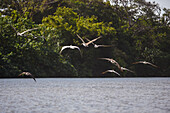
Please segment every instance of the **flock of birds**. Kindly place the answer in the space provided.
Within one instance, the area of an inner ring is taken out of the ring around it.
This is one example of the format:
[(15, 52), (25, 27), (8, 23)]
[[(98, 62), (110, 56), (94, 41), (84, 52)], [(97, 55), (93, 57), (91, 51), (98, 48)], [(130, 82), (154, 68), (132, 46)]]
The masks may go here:
[[(114, 45), (98, 45), (94, 43), (96, 41), (101, 38), (103, 37), (101, 36), (100, 36), (96, 38), (92, 39), (94, 40), (90, 40), (87, 38), (85, 38), (87, 41), (86, 43), (83, 39), (83, 38), (82, 38), (77, 34), (76, 34), (78, 38), (82, 41), (82, 45), (85, 47), (89, 47), (90, 44), (93, 44), (94, 48), (105, 47), (111, 47)], [(99, 58), (100, 60), (104, 60), (108, 61), (116, 66), (121, 72), (126, 71), (128, 71), (132, 73), (136, 73), (135, 72), (131, 70), (124, 67), (121, 67), (117, 61), (113, 59), (109, 58)], [(59, 53), (62, 54), (62, 52), (66, 49), (78, 49), (80, 53), (81, 57), (82, 55), (82, 53), (79, 47), (77, 46), (70, 45), (68, 46), (63, 46), (60, 51)], [(39, 28), (37, 28), (29, 29), (21, 33), (17, 32), (15, 28), (12, 25), (12, 27), (15, 31), (18, 37), (19, 36), (29, 36), (24, 34), (31, 31)], [(156, 68), (157, 68), (159, 67), (149, 62), (145, 61), (137, 61), (139, 62), (135, 62), (131, 64), (147, 64), (152, 66)], [(36, 83), (35, 75), (34, 77), (30, 72), (23, 72), (17, 76), (29, 76), (33, 78)], [(104, 74), (110, 72), (110, 73), (114, 73), (120, 76), (120, 74), (113, 69), (111, 70), (107, 70), (101, 73)], [(28, 34), (32, 36), (34, 35), (30, 34)]]

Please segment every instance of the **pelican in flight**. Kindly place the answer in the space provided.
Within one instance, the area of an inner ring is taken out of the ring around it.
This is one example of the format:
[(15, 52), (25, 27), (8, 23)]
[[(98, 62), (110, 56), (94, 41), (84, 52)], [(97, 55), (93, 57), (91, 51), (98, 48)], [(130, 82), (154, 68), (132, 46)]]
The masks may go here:
[(108, 58), (100, 58), (98, 59), (106, 60), (112, 63), (113, 64), (114, 64), (118, 67), (121, 72), (123, 72), (123, 71), (120, 66), (115, 60)]
[[(92, 42), (92, 43), (94, 46), (94, 48), (105, 47), (112, 47), (114, 45), (98, 45)], [(89, 41), (91, 41), (89, 39), (85, 37), (86, 40)]]
[(134, 73), (135, 73), (135, 72), (126, 68), (122, 67), (120, 68), (124, 71), (128, 71)]
[(139, 62), (135, 62), (131, 64), (140, 64), (138, 63), (146, 64), (150, 65), (156, 68), (157, 68), (159, 67), (149, 62), (145, 61), (137, 61)]
[(73, 49), (78, 49), (80, 52), (81, 56), (82, 56), (80, 48), (77, 46), (69, 45), (71, 46), (63, 46), (61, 50), (60, 49), (60, 54), (61, 54), (63, 50), (68, 48)]
[(109, 72), (112, 72), (120, 76), (120, 74), (114, 70), (108, 70), (101, 73), (104, 74)]
[(17, 36), (27, 36), (29, 35), (24, 35), (24, 34), (33, 30), (36, 30), (40, 28), (35, 28), (29, 29), (25, 31), (20, 33), (11, 25), (11, 26), (14, 30), (16, 32)]
[(105, 47), (112, 47), (112, 45), (100, 45), (94, 44), (94, 48)]
[(17, 76), (22, 76), (26, 75), (27, 76), (31, 76), (34, 80), (36, 83), (36, 80), (34, 76), (29, 72), (23, 72)]
[(77, 37), (82, 41), (82, 45), (85, 47), (89, 47), (87, 46), (92, 43), (102, 37), (100, 35), (99, 37), (92, 40), (86, 43), (85, 42), (77, 33)]

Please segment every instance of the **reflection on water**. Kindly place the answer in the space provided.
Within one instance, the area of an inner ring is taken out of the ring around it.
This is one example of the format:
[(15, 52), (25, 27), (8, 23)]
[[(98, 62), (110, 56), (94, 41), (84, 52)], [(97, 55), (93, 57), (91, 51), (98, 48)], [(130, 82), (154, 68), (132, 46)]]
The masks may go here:
[(94, 78), (90, 79), (82, 78), (49, 78), (49, 79), (46, 78), (42, 79), (37, 79), (37, 84), (31, 79), (0, 79), (0, 113), (9, 113), (13, 112), (18, 113), (25, 113), (29, 112), (38, 113), (170, 113), (170, 78), (106, 78)]

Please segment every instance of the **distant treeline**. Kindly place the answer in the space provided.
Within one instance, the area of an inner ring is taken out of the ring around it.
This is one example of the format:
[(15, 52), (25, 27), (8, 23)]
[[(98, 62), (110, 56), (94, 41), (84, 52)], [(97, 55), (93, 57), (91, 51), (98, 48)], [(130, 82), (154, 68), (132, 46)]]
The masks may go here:
[[(144, 0), (106, 0), (106, 3), (101, 0), (1, 0), (0, 5), (0, 77), (17, 77), (22, 71), (27, 71), (38, 77), (120, 77), (113, 73), (101, 74), (104, 70), (113, 69), (122, 75), (122, 77), (157, 77), (170, 76), (170, 9), (163, 8), (163, 13), (161, 16), (161, 10), (158, 4), (147, 2)], [(77, 36), (78, 33), (85, 41), (85, 37), (91, 40), (100, 36), (103, 37), (94, 42), (96, 44), (112, 45), (112, 47), (94, 48), (92, 44), (87, 47), (82, 46), (81, 41)], [(135, 71), (135, 74), (127, 72), (120, 72), (115, 65), (103, 60), (97, 58), (111, 58), (117, 61), (121, 66), (129, 69)], [(59, 53), (62, 47), (68, 45), (74, 45), (80, 47), (82, 54), (82, 58), (78, 50), (65, 49), (60, 55)], [(138, 61), (148, 61), (160, 67), (161, 68), (155, 68), (149, 65), (139, 64), (133, 65), (132, 63)], [(38, 28), (23, 34), (22, 32), (33, 28)]]

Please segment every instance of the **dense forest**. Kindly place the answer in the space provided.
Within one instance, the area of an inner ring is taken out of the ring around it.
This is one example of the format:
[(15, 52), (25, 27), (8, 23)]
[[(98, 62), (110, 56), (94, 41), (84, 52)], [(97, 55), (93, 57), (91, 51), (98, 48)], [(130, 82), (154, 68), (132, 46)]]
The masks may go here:
[[(112, 68), (119, 73), (120, 73), (121, 77), (170, 77), (170, 9), (164, 8), (162, 14), (158, 3), (147, 2), (144, 0), (105, 0), (107, 1), (99, 0), (1, 0), (0, 3), (0, 77), (17, 77), (22, 71), (27, 71), (33, 74), (37, 77), (119, 77), (117, 74), (111, 73), (102, 74), (102, 72)], [(86, 38), (91, 40), (100, 36), (102, 37), (95, 41), (94, 44), (105, 45), (111, 45), (111, 47), (104, 47), (94, 48), (93, 44), (89, 44), (89, 47), (84, 47), (77, 35), (83, 38), (86, 42)], [(111, 58), (117, 61), (122, 66), (134, 71), (136, 73), (131, 73), (127, 71), (122, 72), (114, 65), (106, 61), (98, 59), (100, 58)], [(82, 53), (82, 57), (78, 49), (64, 49), (60, 55), (61, 47), (71, 45), (78, 46)], [(156, 68), (150, 65), (140, 64), (131, 64), (137, 61), (147, 61), (158, 66), (160, 68)], [(24, 34), (22, 32), (32, 28), (36, 28)]]

